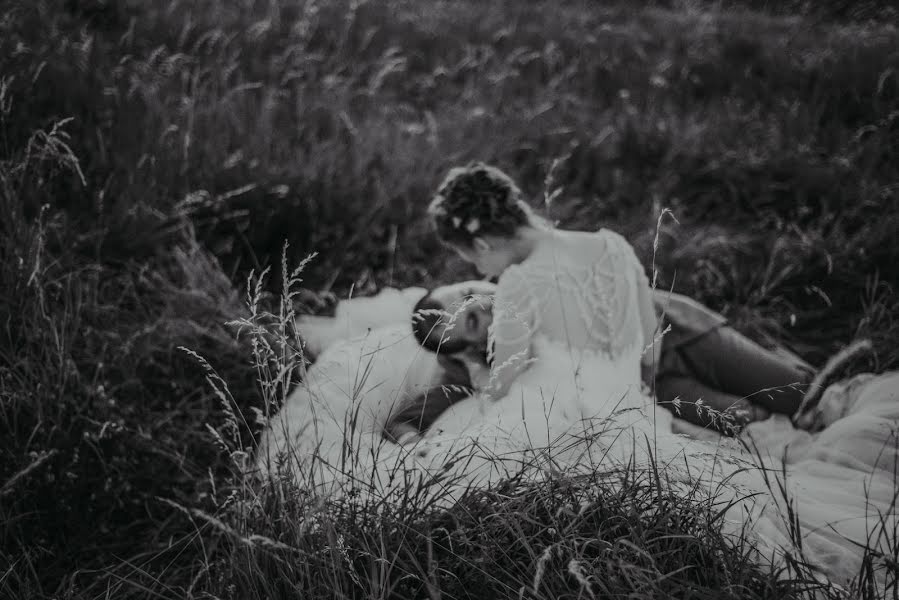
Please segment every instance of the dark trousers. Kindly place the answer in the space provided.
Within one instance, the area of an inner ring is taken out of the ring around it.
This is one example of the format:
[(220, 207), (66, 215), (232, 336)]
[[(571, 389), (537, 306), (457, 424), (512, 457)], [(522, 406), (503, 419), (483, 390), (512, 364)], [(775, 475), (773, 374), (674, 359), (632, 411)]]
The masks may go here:
[[(694, 403), (702, 398), (702, 404), (720, 413), (736, 407), (760, 406), (772, 413), (791, 415), (797, 410), (809, 383), (815, 374), (814, 369), (800, 358), (784, 348), (769, 350), (759, 345), (729, 326), (724, 325), (673, 348), (666, 348), (664, 339), (655, 379), (655, 391), (659, 403), (691, 423), (703, 426), (716, 426), (720, 421)], [(674, 398), (679, 398), (680, 406), (675, 411)]]
[(433, 385), (389, 417), (383, 433), (384, 437), (390, 441), (396, 442), (403, 433), (410, 429), (420, 432), (426, 431), (440, 415), (452, 405), (471, 396), (471, 382), (468, 370), (462, 362), (450, 356), (440, 354), (437, 359), (440, 366), (439, 375)]

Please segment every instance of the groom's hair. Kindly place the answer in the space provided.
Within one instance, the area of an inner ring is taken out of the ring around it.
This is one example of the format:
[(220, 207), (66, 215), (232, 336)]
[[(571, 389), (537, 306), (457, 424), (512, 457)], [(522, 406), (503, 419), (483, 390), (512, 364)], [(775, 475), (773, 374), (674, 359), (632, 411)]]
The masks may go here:
[(451, 316), (445, 306), (432, 298), (430, 291), (414, 307), (412, 317), (412, 325), (414, 334), (420, 345), (424, 348), (435, 353), (455, 354), (466, 349), (468, 345), (463, 339), (444, 336), (444, 325)]

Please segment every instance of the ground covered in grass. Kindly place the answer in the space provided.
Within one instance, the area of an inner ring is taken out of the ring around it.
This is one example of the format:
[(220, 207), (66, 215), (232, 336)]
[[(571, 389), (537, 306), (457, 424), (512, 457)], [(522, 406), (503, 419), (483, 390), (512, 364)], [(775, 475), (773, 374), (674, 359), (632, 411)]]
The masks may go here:
[[(245, 1), (2, 1), (0, 44), (0, 596), (13, 598), (354, 597), (412, 598), (589, 597), (630, 593), (641, 597), (783, 597), (802, 594), (802, 581), (785, 590), (746, 561), (747, 549), (723, 544), (707, 506), (660, 497), (651, 479), (637, 479), (581, 508), (568, 506), (564, 489), (516, 487), (477, 497), (439, 520), (416, 511), (379, 518), (359, 507), (332, 508), (315, 529), (299, 521), (316, 506), (290, 488), (262, 495), (233, 473), (242, 453), (253, 448), (254, 410), (272, 390), (260, 390), (249, 347), (226, 322), (248, 315), (243, 295), (248, 274), (275, 265), (263, 291), (277, 292), (283, 283), (278, 264), (286, 240), (290, 265), (318, 250), (302, 275), (307, 289), (363, 294), (387, 285), (428, 285), (474, 274), (435, 242), (422, 218), (428, 195), (447, 168), (473, 158), (493, 162), (518, 175), (533, 204), (565, 228), (615, 227), (630, 239), (647, 265), (658, 267), (660, 287), (673, 285), (720, 310), (759, 341), (782, 339), (815, 364), (858, 335), (874, 338), (877, 370), (899, 367), (899, 16), (889, 3), (639, 2)], [(207, 369), (181, 347), (204, 356), (228, 384), (231, 394), (216, 394)]]

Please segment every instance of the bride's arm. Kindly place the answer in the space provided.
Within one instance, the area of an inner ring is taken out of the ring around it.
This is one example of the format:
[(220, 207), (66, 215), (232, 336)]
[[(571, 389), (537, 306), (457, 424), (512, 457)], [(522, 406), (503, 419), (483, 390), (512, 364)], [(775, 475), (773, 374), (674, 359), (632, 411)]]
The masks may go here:
[[(612, 269), (618, 275), (614, 293), (618, 296), (617, 305), (625, 310), (636, 304), (638, 314), (639, 324), (628, 323), (625, 327), (625, 331), (633, 332), (625, 336), (629, 340), (623, 345), (628, 346), (634, 340), (634, 336), (639, 336), (642, 351), (641, 364), (645, 372), (651, 372), (652, 367), (659, 357), (660, 341), (658, 329), (658, 321), (649, 280), (642, 265), (630, 243), (623, 237), (618, 234), (607, 234), (607, 240), (616, 246), (611, 253)], [(617, 316), (625, 323), (625, 312)], [(631, 329), (637, 324), (637, 330)]]
[(530, 357), (530, 347), (534, 317), (524, 281), (519, 274), (508, 271), (500, 277), (494, 301), (493, 320), (490, 330), (490, 350), (488, 358), (491, 365), (489, 383), (485, 391), (494, 398), (500, 398), (506, 394), (511, 384), (526, 366)]

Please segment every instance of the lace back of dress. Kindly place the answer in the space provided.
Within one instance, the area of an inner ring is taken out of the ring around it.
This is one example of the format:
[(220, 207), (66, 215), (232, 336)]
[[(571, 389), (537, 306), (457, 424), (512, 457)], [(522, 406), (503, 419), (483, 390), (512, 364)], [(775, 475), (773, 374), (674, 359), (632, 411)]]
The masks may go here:
[(557, 260), (549, 259), (534, 263), (520, 269), (521, 280), (525, 283), (520, 293), (529, 295), (535, 317), (534, 329), (546, 335), (550, 340), (564, 344), (571, 348), (598, 352), (614, 358), (631, 348), (643, 344), (637, 301), (637, 280), (634, 265), (640, 266), (629, 245), (616, 234), (609, 232), (603, 236), (603, 243), (586, 246), (575, 256)]

